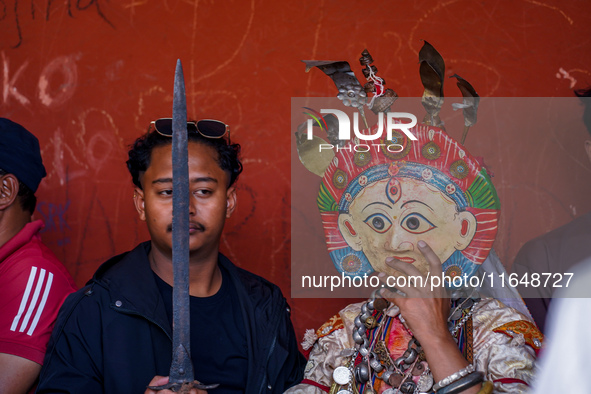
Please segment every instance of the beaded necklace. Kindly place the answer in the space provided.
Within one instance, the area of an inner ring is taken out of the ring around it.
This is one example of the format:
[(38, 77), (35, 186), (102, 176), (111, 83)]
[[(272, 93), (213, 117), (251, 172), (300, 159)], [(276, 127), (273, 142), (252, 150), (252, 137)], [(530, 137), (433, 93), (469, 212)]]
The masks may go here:
[[(345, 366), (336, 368), (333, 374), (334, 385), (331, 393), (343, 394), (372, 393), (383, 384), (390, 385), (383, 394), (396, 394), (403, 393), (416, 394), (431, 391), (433, 384), (433, 377), (425, 361), (425, 356), (419, 343), (408, 329), (400, 313), (390, 316), (385, 313), (390, 303), (384, 299), (377, 298), (375, 292), (370, 299), (362, 305), (360, 314), (354, 319), (353, 339), (356, 344), (355, 349), (345, 349), (340, 356), (351, 356), (351, 361)], [(448, 326), (462, 353), (468, 362), (472, 363), (472, 322), (471, 317), (473, 308), (480, 299), (474, 291), (467, 297), (461, 297), (466, 293), (455, 291), (452, 295), (451, 313), (448, 319)], [(406, 351), (399, 357), (394, 360), (388, 349), (391, 334), (401, 335), (400, 327), (394, 325), (403, 324), (404, 337), (410, 337)], [(352, 354), (345, 354), (347, 350)]]

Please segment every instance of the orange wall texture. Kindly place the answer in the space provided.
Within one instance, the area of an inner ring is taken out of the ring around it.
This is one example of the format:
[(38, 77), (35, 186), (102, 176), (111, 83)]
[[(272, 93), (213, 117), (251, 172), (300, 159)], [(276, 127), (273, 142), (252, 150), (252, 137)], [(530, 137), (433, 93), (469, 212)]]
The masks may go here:
[[(221, 249), (237, 264), (276, 282), (290, 299), (290, 251), (292, 236), (290, 229), (290, 165), (294, 157), (291, 142), (291, 97), (329, 97), (337, 94), (332, 81), (317, 69), (305, 74), (302, 59), (347, 60), (362, 80), (357, 58), (365, 47), (371, 52), (381, 76), (402, 98), (422, 95), (417, 55), (425, 39), (438, 49), (447, 63), (446, 76), (461, 74), (484, 97), (572, 97), (572, 90), (591, 85), (591, 9), (587, 0), (443, 1), (379, 1), (323, 0), (295, 2), (263, 0), (242, 1), (122, 0), (0, 0), (0, 52), (2, 65), (0, 115), (17, 121), (39, 136), (48, 176), (39, 187), (36, 217), (46, 222), (43, 238), (71, 272), (79, 286), (84, 284), (103, 261), (149, 238), (133, 207), (131, 181), (125, 166), (127, 146), (145, 130), (152, 119), (171, 116), (174, 66), (179, 57), (184, 65), (189, 117), (221, 119), (230, 125), (232, 139), (242, 144), (245, 170), (239, 182), (239, 208), (226, 226)], [(495, 113), (497, 121), (475, 125), (465, 146), (476, 156), (484, 156), (492, 170), (502, 205), (501, 225), (495, 247), (507, 268), (524, 242), (591, 210), (591, 166), (582, 145), (589, 136), (578, 118), (553, 129), (540, 129), (532, 123), (503, 122), (505, 113)], [(317, 327), (350, 300), (293, 299), (293, 319), (299, 338), (306, 328)], [(519, 111), (506, 119), (519, 119)]]

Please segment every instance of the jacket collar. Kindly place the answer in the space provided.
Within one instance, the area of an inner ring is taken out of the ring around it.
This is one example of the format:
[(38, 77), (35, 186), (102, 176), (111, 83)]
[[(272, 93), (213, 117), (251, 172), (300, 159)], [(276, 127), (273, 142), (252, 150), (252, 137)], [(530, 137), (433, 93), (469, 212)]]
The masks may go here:
[[(126, 313), (138, 314), (157, 324), (172, 338), (172, 330), (166, 314), (166, 310), (152, 270), (150, 266), (148, 255), (151, 249), (150, 240), (140, 244), (130, 251), (112, 258), (101, 265), (89, 283), (95, 283), (109, 290), (111, 308)], [(267, 297), (260, 295), (265, 293), (260, 291), (258, 281), (247, 280), (254, 275), (237, 268), (225, 255), (219, 253), (218, 263), (229, 271), (231, 279), (238, 293), (245, 323), (252, 316), (254, 303), (260, 302), (264, 303), (268, 302)]]
[(152, 270), (149, 263), (148, 255), (152, 244), (148, 241), (140, 244), (129, 252), (115, 257), (107, 261), (98, 269), (90, 283), (95, 283), (107, 289), (110, 295), (110, 307), (123, 313), (138, 314), (158, 325), (172, 338), (172, 331), (166, 314), (166, 310)]

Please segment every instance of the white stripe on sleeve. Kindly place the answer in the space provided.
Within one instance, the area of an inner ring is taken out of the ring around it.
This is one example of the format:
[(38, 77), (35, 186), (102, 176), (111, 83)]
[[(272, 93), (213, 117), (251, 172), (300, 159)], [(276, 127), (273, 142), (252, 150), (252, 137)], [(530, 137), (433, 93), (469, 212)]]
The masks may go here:
[(53, 279), (53, 275), (50, 271), (49, 273), (43, 296), (31, 325), (27, 333), (30, 337), (33, 333), (37, 325), (41, 315), (43, 311), (49, 294)]
[(30, 304), (26, 314), (22, 322), (20, 327), (19, 332), (24, 332), (24, 331), (35, 308), (39, 297), (40, 292), (44, 282), (46, 270), (41, 268), (40, 273), (34, 292), (33, 297)]
[(33, 266), (31, 269), (30, 275), (20, 304), (19, 309), (14, 319), (10, 329), (11, 331), (15, 331), (18, 325), (18, 323), (25, 309), (30, 293), (34, 280), (37, 271), (37, 267)]

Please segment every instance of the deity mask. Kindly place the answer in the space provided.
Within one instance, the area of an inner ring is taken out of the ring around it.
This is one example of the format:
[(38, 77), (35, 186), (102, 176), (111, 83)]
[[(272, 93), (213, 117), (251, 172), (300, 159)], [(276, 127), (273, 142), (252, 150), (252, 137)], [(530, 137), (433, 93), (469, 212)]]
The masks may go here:
[[(435, 50), (427, 43), (431, 59), (421, 61), (421, 76), (426, 89), (422, 102), (428, 114), (422, 123), (408, 129), (417, 140), (412, 140), (405, 134), (394, 129), (391, 140), (384, 135), (370, 144), (359, 145), (359, 138), (346, 142), (331, 157), (324, 169), (317, 202), (322, 218), (327, 247), (336, 269), (341, 273), (352, 276), (368, 274), (374, 271), (395, 275), (400, 274), (385, 264), (386, 257), (394, 257), (403, 262), (412, 264), (425, 275), (429, 267), (417, 246), (419, 239), (427, 242), (443, 262), (443, 271), (448, 277), (473, 275), (489, 254), (497, 232), (500, 206), (497, 194), (485, 169), (463, 146), (447, 135), (439, 118), (439, 111), (443, 102), (442, 91), (443, 61)], [(460, 79), (464, 101), (465, 129), (474, 124), (477, 102), (465, 100), (478, 96), (467, 82)], [(396, 97), (393, 92), (372, 103), (385, 113)], [(361, 134), (376, 135), (377, 125), (370, 130), (363, 130)], [(351, 86), (351, 72), (346, 72)], [(313, 64), (325, 67), (327, 62)], [(361, 106), (366, 101), (360, 94)], [(374, 72), (368, 73), (363, 73), (375, 78)], [(386, 91), (383, 86), (375, 90)]]

